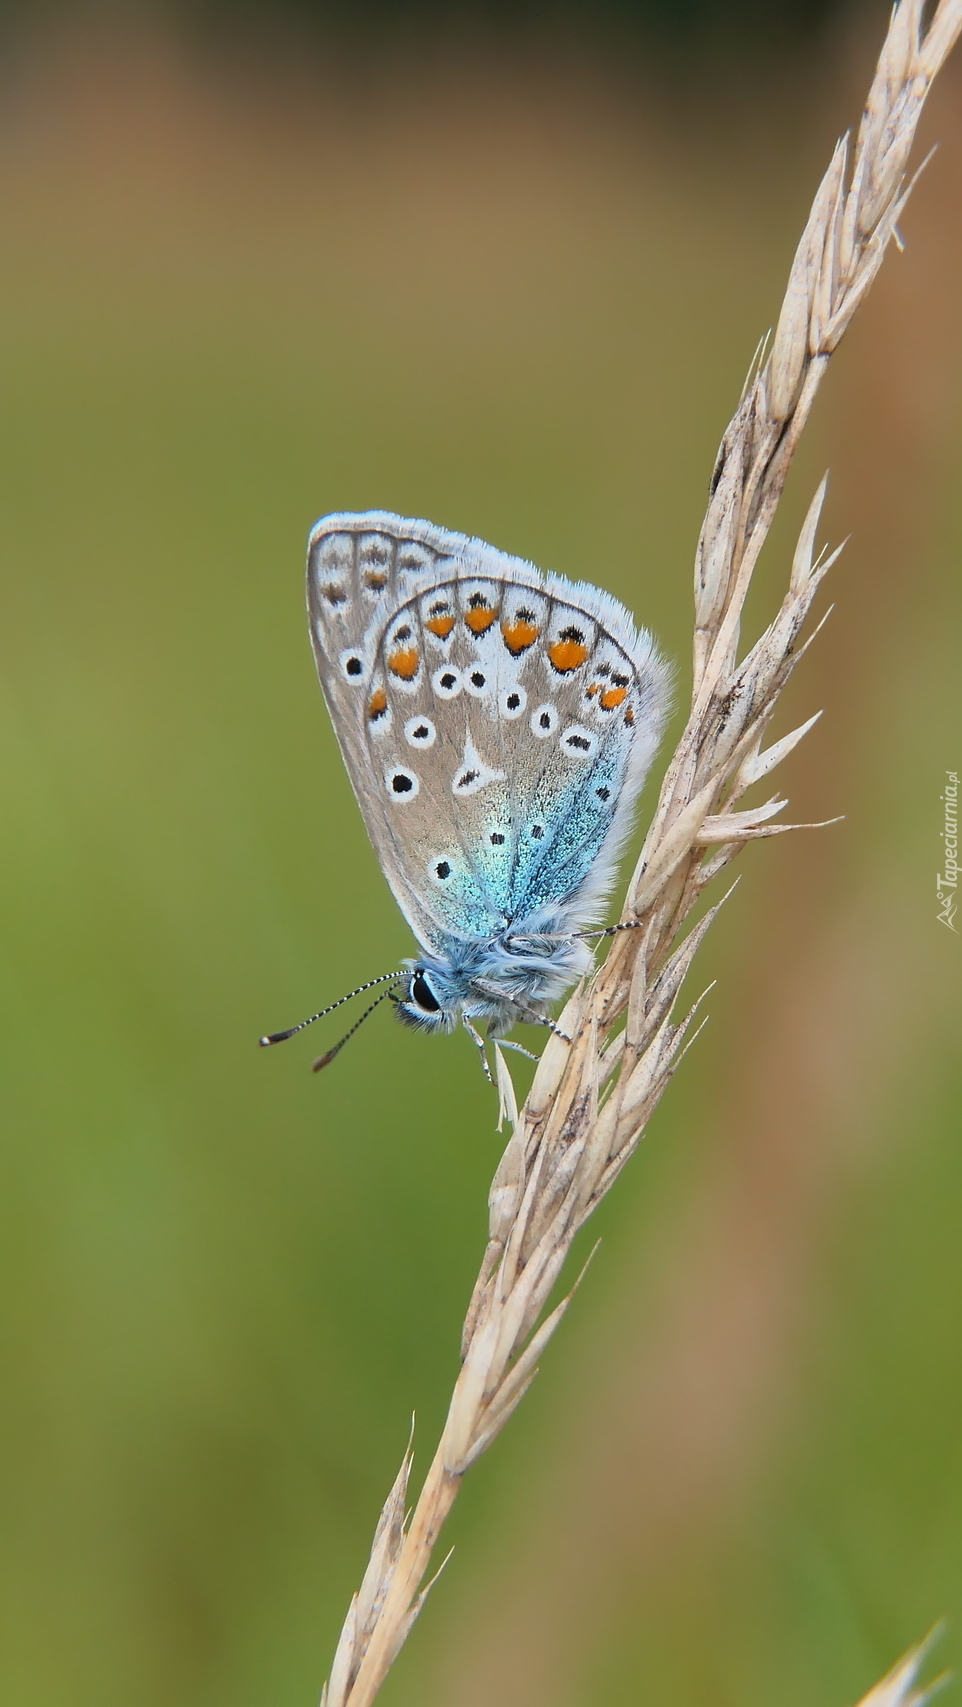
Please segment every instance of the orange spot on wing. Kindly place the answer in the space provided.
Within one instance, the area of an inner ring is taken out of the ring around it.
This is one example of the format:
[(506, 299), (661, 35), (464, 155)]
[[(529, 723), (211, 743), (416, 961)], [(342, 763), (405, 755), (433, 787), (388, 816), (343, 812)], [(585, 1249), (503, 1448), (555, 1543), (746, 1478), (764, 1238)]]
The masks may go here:
[(587, 697), (592, 698), (598, 693), (600, 687), (600, 683), (594, 682), (587, 688)]
[(322, 591), (325, 598), (332, 606), (336, 606), (347, 601), (347, 594), (341, 586), (335, 583), (329, 583), (323, 586)]
[(604, 710), (612, 710), (623, 703), (627, 695), (627, 689), (623, 687), (614, 687), (608, 689), (601, 695), (599, 703)]
[(414, 646), (406, 646), (398, 649), (388, 660), (390, 669), (393, 674), (404, 680), (412, 680), (416, 675), (419, 667), (420, 659), (418, 648)]
[(625, 710), (624, 717), (624, 723), (630, 727), (634, 725), (635, 720), (634, 713), (630, 706)]
[(514, 623), (502, 625), (502, 631), (505, 643), (509, 651), (515, 656), (527, 649), (538, 639), (540, 631), (536, 624), (518, 618)]
[(381, 590), (387, 583), (388, 577), (385, 572), (377, 570), (370, 570), (365, 573), (363, 578), (365, 586), (369, 589), (375, 591)]
[(484, 634), (496, 620), (496, 611), (486, 606), (480, 605), (465, 612), (465, 621), (467, 625), (475, 635)]
[(440, 615), (430, 618), (426, 623), (427, 629), (439, 638), (444, 639), (450, 634), (455, 625), (455, 617), (451, 615)]
[(367, 711), (369, 719), (373, 721), (382, 716), (387, 708), (387, 695), (384, 689), (377, 689), (369, 700)]
[(560, 673), (567, 673), (580, 667), (588, 657), (588, 649), (585, 645), (573, 640), (560, 639), (551, 646), (548, 653), (552, 666)]

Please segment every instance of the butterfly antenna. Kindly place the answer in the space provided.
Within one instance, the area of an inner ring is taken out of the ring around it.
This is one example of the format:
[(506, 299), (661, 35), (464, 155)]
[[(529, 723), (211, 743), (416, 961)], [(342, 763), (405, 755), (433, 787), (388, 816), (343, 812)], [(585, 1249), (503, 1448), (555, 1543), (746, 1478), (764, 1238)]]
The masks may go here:
[(392, 992), (388, 990), (381, 993), (337, 1044), (315, 1060), (312, 1065), (312, 1071), (317, 1072), (331, 1063), (344, 1046), (370, 1015)]
[(266, 1047), (285, 1041), (360, 994), (385, 982), (394, 982), (408, 974), (403, 970), (380, 976), (363, 984), (334, 1003), (289, 1029), (273, 1034), (262, 1036), (259, 1040), (259, 1046)]
[(590, 930), (576, 933), (579, 939), (588, 940), (586, 939), (611, 937), (621, 931), (641, 928), (648, 922), (644, 920), (632, 920), (623, 922), (607, 928)]

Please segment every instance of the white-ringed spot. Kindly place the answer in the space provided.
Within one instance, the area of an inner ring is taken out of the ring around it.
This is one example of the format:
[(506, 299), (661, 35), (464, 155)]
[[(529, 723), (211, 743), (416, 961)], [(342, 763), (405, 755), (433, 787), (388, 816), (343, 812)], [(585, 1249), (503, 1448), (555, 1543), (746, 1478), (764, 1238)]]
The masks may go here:
[(538, 707), (532, 715), (530, 721), (531, 729), (536, 738), (546, 739), (556, 732), (560, 720), (556, 707), (550, 704), (545, 704)]
[(523, 715), (527, 704), (527, 696), (524, 688), (519, 685), (513, 685), (502, 690), (499, 696), (499, 711), (501, 716), (509, 720), (514, 720)]
[(442, 699), (453, 699), (461, 692), (462, 684), (461, 673), (452, 666), (442, 666), (434, 672), (431, 678), (432, 689), (437, 696)]
[(386, 774), (385, 782), (388, 795), (393, 802), (401, 803), (413, 800), (419, 792), (420, 783), (416, 773), (404, 767), (396, 766)]
[(363, 681), (365, 673), (365, 664), (363, 656), (355, 646), (344, 650), (340, 654), (339, 663), (341, 674), (348, 681), (356, 685)]
[(583, 726), (573, 724), (563, 733), (559, 744), (563, 752), (573, 759), (585, 760), (592, 757), (597, 748), (597, 736)]
[(416, 716), (408, 719), (404, 725), (404, 735), (407, 742), (412, 748), (429, 748), (435, 744), (437, 731), (434, 724), (429, 718), (422, 716)]
[(465, 691), (474, 697), (479, 698), (485, 698), (489, 691), (489, 674), (487, 670), (476, 662), (468, 665), (463, 673), (463, 684)]

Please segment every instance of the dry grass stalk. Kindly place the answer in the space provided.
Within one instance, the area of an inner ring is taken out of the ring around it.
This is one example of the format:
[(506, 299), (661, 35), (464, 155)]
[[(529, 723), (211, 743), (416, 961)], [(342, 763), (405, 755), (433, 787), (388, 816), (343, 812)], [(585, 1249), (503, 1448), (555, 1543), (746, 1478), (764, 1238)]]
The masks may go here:
[(467, 1469), (492, 1443), (534, 1378), (539, 1357), (570, 1302), (570, 1294), (542, 1321), (542, 1314), (574, 1238), (635, 1150), (682, 1053), (696, 1008), (675, 1023), (673, 1003), (720, 902), (681, 936), (704, 891), (748, 841), (795, 827), (771, 822), (786, 802), (775, 796), (761, 806), (738, 809), (744, 793), (784, 759), (816, 719), (762, 750), (781, 691), (812, 638), (798, 644), (815, 595), (838, 553), (815, 556), (815, 540), (826, 482), (815, 494), (796, 549), (787, 592), (772, 623), (738, 663), (741, 615), (750, 579), (773, 519), (792, 457), (831, 356), (880, 267), (911, 188), (904, 175), (925, 96), (962, 27), (962, 0), (941, 0), (926, 30), (922, 0), (903, 0), (894, 11), (851, 156), (848, 138), (840, 140), (817, 194), (796, 254), (770, 353), (757, 362), (720, 449), (696, 557), (694, 675), (690, 718), (668, 768), (641, 858), (630, 885), (624, 918), (637, 927), (620, 933), (601, 969), (572, 996), (560, 1021), (572, 1044), (551, 1036), (520, 1115), (502, 1058), (497, 1059), (502, 1097), (515, 1127), (490, 1189), (490, 1237), (464, 1326), (461, 1366), (441, 1440), (413, 1513), (405, 1518), (409, 1452), (381, 1515), (365, 1577), (343, 1628), (321, 1707), (369, 1707), (424, 1601), (423, 1582), (439, 1533)]
[(883, 1679), (879, 1681), (859, 1703), (857, 1707), (925, 1707), (950, 1679), (950, 1674), (944, 1673), (929, 1684), (916, 1688), (919, 1672), (933, 1645), (942, 1631), (938, 1625), (923, 1642), (908, 1652)]

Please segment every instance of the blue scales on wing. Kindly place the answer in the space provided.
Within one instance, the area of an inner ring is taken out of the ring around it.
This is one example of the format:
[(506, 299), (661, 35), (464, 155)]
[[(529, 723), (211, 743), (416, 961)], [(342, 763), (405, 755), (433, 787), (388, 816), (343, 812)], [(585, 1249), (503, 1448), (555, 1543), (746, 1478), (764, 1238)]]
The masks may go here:
[(650, 638), (616, 599), (592, 586), (552, 576), (481, 543), (421, 522), (374, 512), (326, 517), (312, 533), (309, 562), (311, 633), (322, 684), (365, 822), (395, 895), (421, 942), (430, 952), (536, 929), (573, 931), (598, 917), (642, 782), (661, 733), (667, 695), (666, 670)]

